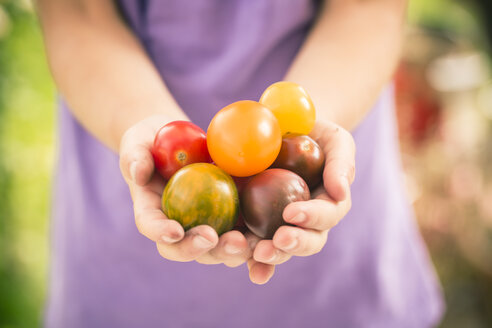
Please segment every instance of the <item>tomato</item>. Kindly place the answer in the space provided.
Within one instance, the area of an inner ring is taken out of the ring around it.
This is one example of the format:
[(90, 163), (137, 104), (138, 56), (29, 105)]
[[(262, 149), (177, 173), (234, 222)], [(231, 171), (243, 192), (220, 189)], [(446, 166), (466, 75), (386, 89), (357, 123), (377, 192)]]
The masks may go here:
[(233, 176), (233, 179), (236, 185), (236, 187), (239, 193), (241, 193), (241, 191), (250, 179), (252, 177), (237, 177)]
[(322, 180), (325, 158), (324, 154), (319, 145), (311, 138), (305, 135), (291, 134), (287, 134), (282, 140), (282, 144), (280, 152), (272, 167), (286, 169), (294, 172), (300, 176), (308, 185), (311, 190), (318, 186)]
[(235, 225), (233, 228), (233, 230), (237, 230), (243, 233), (244, 234), (246, 234), (249, 230), (245, 224), (244, 219), (240, 211), (239, 210), (239, 215)]
[(166, 180), (170, 179), (173, 174), (181, 168), (189, 164), (199, 162), (212, 162), (207, 148), (205, 132), (201, 128), (190, 122), (184, 121), (174, 121), (162, 127), (156, 134), (151, 152), (153, 156), (156, 169)]
[(288, 133), (309, 134), (313, 128), (315, 123), (315, 107), (310, 97), (303, 87), (295, 83), (286, 81), (281, 81), (271, 85), (265, 90), (260, 99), (260, 103), (269, 108), (278, 119), (283, 136)]
[(278, 228), (282, 225), (287, 224), (283, 219), (282, 215), (285, 208), (289, 203), (296, 201), (305, 201), (310, 199), (310, 193), (306, 182), (296, 174), (290, 171), (282, 169), (269, 169), (252, 178), (242, 191), (240, 200), (242, 212), (246, 226), (255, 234), (261, 238), (271, 239)]
[(193, 227), (204, 224), (209, 225), (215, 229), (219, 235), (232, 229), (236, 222), (239, 212), (239, 201), (237, 189), (231, 177), (225, 172), (213, 164), (203, 163), (195, 163), (182, 168), (174, 174), (165, 187), (162, 197), (162, 207), (163, 211), (169, 219), (176, 220), (187, 230)]
[(257, 102), (245, 100), (236, 102), (221, 109), (213, 118), (207, 130), (207, 144), (213, 161), (221, 168), (233, 176), (244, 177), (256, 174), (268, 168), (274, 161), (280, 151), (281, 141), (281, 131), (278, 123), (271, 111)]

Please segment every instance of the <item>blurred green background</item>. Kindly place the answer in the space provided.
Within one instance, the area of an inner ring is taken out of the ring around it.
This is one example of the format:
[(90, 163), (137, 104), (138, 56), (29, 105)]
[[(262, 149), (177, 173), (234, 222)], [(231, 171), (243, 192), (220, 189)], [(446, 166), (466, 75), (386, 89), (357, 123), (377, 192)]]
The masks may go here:
[(52, 169), (54, 160), (54, 111), (55, 89), (46, 64), (40, 30), (28, 1), (0, 1), (0, 327), (35, 327), (40, 325), (47, 282), (48, 244), (48, 234)]
[[(479, 6), (479, 2), (463, 2), (448, 0), (415, 0), (410, 2), (409, 15), (410, 26), (402, 65), (397, 74), (398, 103), (403, 157), (410, 196), (416, 209), (421, 229), (428, 244), (445, 292), (448, 310), (441, 327), (492, 327), (492, 171), (489, 164), (492, 159), (492, 84), (487, 70), (490, 66), (489, 45), (486, 30), (492, 17), (482, 17), (491, 11)], [(50, 196), (56, 145), (55, 134), (55, 89), (48, 70), (40, 31), (30, 1), (0, 0), (0, 327), (35, 327), (41, 325), (48, 277)]]

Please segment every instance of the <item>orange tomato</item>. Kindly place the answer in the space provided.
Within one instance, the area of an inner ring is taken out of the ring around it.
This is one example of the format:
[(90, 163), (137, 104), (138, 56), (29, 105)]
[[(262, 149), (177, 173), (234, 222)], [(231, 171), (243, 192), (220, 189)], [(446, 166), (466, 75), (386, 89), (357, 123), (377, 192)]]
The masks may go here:
[(259, 103), (254, 101), (245, 100), (236, 102), (221, 109), (213, 118), (207, 130), (207, 144), (211, 157), (217, 166), (233, 176), (244, 177), (256, 174), (268, 168), (274, 161), (279, 153), (281, 145), (281, 131), (277, 120), (270, 110)]
[(303, 87), (295, 83), (286, 81), (281, 81), (271, 85), (265, 90), (260, 99), (260, 103), (270, 109), (276, 117), (279, 123), (283, 135), (288, 133), (309, 134), (313, 128), (315, 123), (315, 107), (310, 97)]

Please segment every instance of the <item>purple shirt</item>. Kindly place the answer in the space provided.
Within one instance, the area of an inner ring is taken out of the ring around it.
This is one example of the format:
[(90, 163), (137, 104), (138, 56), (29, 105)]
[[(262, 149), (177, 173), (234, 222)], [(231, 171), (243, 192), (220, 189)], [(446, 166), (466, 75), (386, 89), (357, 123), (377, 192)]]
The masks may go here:
[[(388, 88), (366, 118), (354, 132), (357, 148), (357, 177), (352, 187), (353, 208), (343, 221), (331, 231), (325, 247), (320, 253), (309, 257), (297, 257), (277, 267), (275, 276), (264, 286), (253, 285), (249, 280), (246, 265), (233, 269), (222, 266), (171, 262), (160, 257), (153, 242), (140, 235), (135, 227), (131, 200), (128, 189), (120, 173), (117, 156), (90, 135), (78, 123), (64, 104), (60, 105), (59, 128), (60, 139), (52, 225), (52, 266), (46, 321), (48, 327), (384, 327), (430, 327), (439, 320), (443, 307), (439, 286), (404, 193), (393, 110), (392, 89)], [(268, 85), (282, 79), (306, 36), (315, 16), (316, 2), (305, 0), (200, 0), (190, 1), (168, 0), (121, 0), (121, 9), (135, 33), (142, 42), (178, 103), (193, 121), (205, 129), (216, 111), (228, 104), (241, 99), (257, 99)]]

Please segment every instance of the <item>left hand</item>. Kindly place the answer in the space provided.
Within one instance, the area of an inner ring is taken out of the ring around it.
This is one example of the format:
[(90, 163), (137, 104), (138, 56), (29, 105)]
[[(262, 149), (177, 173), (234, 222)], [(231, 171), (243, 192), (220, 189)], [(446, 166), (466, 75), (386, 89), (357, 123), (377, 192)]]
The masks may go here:
[[(255, 238), (234, 230), (224, 233), (219, 237), (214, 229), (207, 225), (199, 225), (185, 232), (183, 228), (177, 221), (168, 219), (161, 209), (162, 194), (166, 183), (162, 177), (155, 172), (151, 149), (156, 134), (159, 128), (168, 122), (167, 116), (155, 115), (138, 122), (126, 131), (121, 141), (120, 150), (120, 166), (122, 174), (129, 187), (133, 202), (135, 223), (139, 232), (146, 237), (156, 243), (157, 250), (162, 257), (172, 261), (186, 262), (193, 261), (209, 264), (217, 264), (222, 263), (231, 267), (239, 266), (251, 258)], [(264, 279), (261, 270), (257, 276), (255, 272), (250, 273), (250, 277), (253, 281), (261, 283)], [(268, 268), (272, 267), (264, 265)]]
[[(328, 232), (347, 214), (351, 207), (351, 197), (350, 188), (355, 176), (355, 143), (352, 136), (348, 131), (332, 122), (317, 123), (310, 135), (321, 147), (325, 155), (326, 160), (323, 175), (323, 185), (313, 192), (311, 200), (290, 203), (284, 210), (283, 217), (286, 222), (296, 225), (292, 226), (285, 225), (280, 227), (275, 233), (272, 240), (260, 240), (254, 249), (253, 258), (247, 263), (276, 265), (287, 261), (293, 256), (309, 256), (320, 252), (326, 243)], [(269, 279), (273, 274), (273, 267), (268, 267), (270, 271)]]

